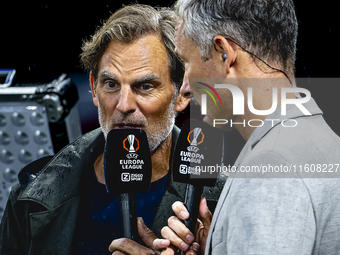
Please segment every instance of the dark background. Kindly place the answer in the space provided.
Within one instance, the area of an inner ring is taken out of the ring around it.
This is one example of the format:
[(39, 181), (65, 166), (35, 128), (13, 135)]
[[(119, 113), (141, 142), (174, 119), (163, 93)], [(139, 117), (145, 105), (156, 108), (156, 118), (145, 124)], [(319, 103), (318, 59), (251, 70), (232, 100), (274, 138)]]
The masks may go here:
[[(78, 88), (80, 97), (79, 108), (83, 131), (86, 132), (98, 125), (96, 121), (96, 109), (92, 104), (87, 77), (80, 65), (79, 56), (81, 52), (80, 48), (84, 39), (88, 39), (94, 32), (96, 28), (123, 4), (128, 4), (132, 1), (102, 1), (98, 0), (79, 3), (55, 1), (50, 2), (46, 1), (33, 2), (29, 1), (14, 1), (1, 4), (0, 68), (13, 68), (17, 70), (16, 82), (47, 82), (57, 77), (62, 73), (70, 74)], [(329, 4), (322, 2), (309, 2), (300, 0), (295, 2), (299, 24), (299, 34), (297, 48), (296, 77), (319, 78), (339, 77), (338, 70), (339, 50), (337, 46), (339, 42), (339, 23), (336, 2)], [(317, 84), (308, 88), (325, 114), (325, 118), (335, 132), (340, 133), (340, 124), (338, 120), (338, 113), (339, 105), (338, 94), (339, 90), (337, 84), (333, 82), (332, 86)], [(156, 2), (161, 6), (171, 6), (174, 1)], [(141, 1), (137, 3), (149, 4), (155, 6), (154, 1)]]

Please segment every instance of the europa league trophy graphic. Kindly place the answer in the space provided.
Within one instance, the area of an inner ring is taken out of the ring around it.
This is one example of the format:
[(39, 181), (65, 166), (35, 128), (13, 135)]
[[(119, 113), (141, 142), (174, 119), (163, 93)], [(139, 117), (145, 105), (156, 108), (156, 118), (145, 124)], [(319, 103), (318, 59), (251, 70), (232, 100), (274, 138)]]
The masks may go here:
[(197, 146), (197, 140), (200, 134), (202, 129), (198, 127), (197, 126), (194, 130), (193, 135), (193, 139), (191, 143), (189, 144), (193, 146)]
[(135, 151), (134, 147), (133, 146), (135, 138), (135, 135), (131, 134), (127, 136), (128, 140), (128, 141), (130, 145), (129, 149), (129, 153), (134, 153)]

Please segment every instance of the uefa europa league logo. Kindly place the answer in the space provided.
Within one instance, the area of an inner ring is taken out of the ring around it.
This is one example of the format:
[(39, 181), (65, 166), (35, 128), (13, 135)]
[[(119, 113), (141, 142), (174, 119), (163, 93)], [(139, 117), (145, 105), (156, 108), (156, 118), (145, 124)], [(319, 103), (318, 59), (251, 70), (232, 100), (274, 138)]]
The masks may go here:
[[(189, 142), (190, 146), (187, 147), (188, 151), (192, 151), (196, 153), (199, 149), (200, 148), (196, 147), (202, 143), (203, 143), (205, 135), (203, 134), (202, 129), (203, 128), (197, 127), (196, 127), (188, 133), (187, 140)], [(200, 135), (201, 137), (200, 141), (198, 141)], [(190, 138), (192, 135), (192, 140), (190, 140)]]
[(196, 127), (193, 131), (193, 139), (190, 144), (192, 146), (197, 146), (197, 140), (200, 134), (202, 129), (198, 127)]
[(139, 150), (140, 146), (139, 140), (134, 136), (136, 135), (130, 134), (123, 140), (123, 147), (126, 151), (130, 152), (125, 156), (128, 158), (135, 158), (135, 160), (138, 156), (139, 155), (135, 153)]
[(130, 145), (129, 149), (129, 153), (134, 153), (135, 151), (133, 144), (134, 144), (135, 136), (136, 135), (131, 134), (127, 136), (128, 140), (128, 141)]

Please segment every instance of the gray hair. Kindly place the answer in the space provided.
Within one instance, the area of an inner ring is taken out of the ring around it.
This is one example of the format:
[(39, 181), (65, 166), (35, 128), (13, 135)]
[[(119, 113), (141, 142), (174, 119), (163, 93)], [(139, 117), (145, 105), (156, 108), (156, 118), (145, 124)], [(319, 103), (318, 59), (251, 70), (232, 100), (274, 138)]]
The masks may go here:
[(159, 8), (158, 10), (148, 5), (135, 4), (133, 5), (125, 6), (111, 15), (109, 19), (97, 30), (90, 40), (84, 42), (82, 48), (81, 61), (85, 70), (94, 73), (95, 85), (98, 77), (98, 68), (100, 60), (110, 41), (113, 40), (123, 43), (128, 44), (132, 43), (144, 36), (152, 34), (158, 35), (162, 40), (166, 49), (168, 58), (168, 64), (172, 82), (175, 88), (177, 93), (181, 84), (184, 71), (181, 63), (175, 51), (175, 43), (174, 38), (175, 26), (177, 17), (174, 11), (169, 8)]
[(211, 52), (213, 45), (214, 36), (221, 35), (231, 39), (239, 44), (244, 48), (258, 56), (271, 62), (277, 62), (281, 64), (283, 69), (294, 68), (296, 49), (297, 32), (298, 26), (293, 1), (291, 0), (186, 0), (178, 0), (175, 5), (175, 9), (180, 19), (184, 20), (184, 35), (190, 39), (199, 47), (202, 58), (205, 61), (212, 57)]

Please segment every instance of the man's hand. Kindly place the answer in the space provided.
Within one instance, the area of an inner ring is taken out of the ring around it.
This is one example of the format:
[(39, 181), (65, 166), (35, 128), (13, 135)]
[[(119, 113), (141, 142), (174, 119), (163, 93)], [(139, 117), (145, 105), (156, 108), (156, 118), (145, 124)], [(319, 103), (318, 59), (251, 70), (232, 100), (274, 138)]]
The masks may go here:
[[(188, 251), (187, 254), (195, 254), (200, 250), (203, 255), (205, 248), (208, 234), (212, 219), (212, 215), (207, 206), (206, 198), (202, 198), (200, 202), (199, 213), (201, 220), (197, 220), (196, 233), (196, 242), (194, 242), (194, 235), (189, 230), (182, 222), (181, 220), (185, 220), (189, 218), (189, 214), (186, 208), (183, 203), (178, 201), (173, 204), (172, 208), (177, 217), (173, 216), (168, 219), (168, 226), (164, 227), (161, 231), (163, 237), (171, 242), (171, 244), (175, 246), (183, 251)], [(153, 247), (157, 248), (161, 248), (161, 243), (165, 239), (154, 239)]]
[(141, 245), (130, 239), (126, 238), (122, 238), (113, 240), (109, 247), (109, 251), (116, 255), (125, 254), (148, 255), (161, 254), (157, 249), (162, 249), (162, 255), (174, 255), (174, 248), (170, 248), (170, 240), (161, 240), (158, 244), (157, 248), (153, 246), (153, 241), (157, 238), (155, 234), (145, 225), (142, 218), (137, 218), (137, 224), (138, 232), (141, 238), (147, 247)]

